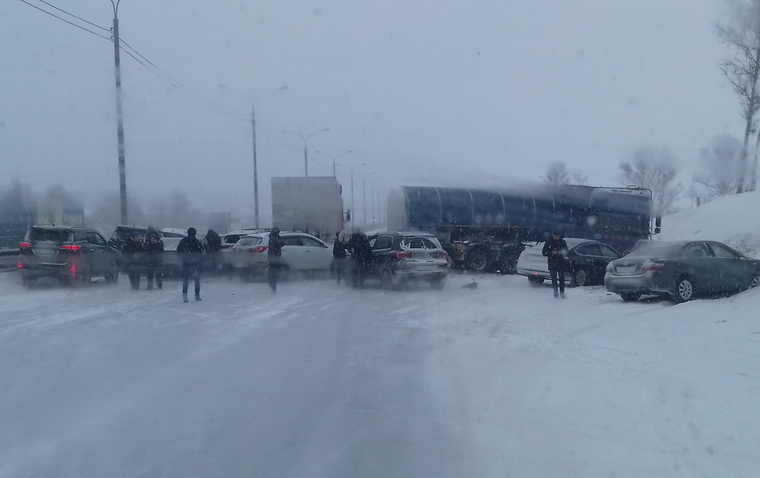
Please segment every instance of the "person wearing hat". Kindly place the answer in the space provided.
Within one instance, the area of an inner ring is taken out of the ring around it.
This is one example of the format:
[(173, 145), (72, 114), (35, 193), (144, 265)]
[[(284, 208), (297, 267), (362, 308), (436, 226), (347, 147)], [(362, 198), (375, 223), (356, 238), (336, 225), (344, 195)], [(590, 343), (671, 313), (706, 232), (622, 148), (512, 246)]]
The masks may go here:
[(187, 294), (189, 286), (189, 280), (191, 276), (194, 280), (195, 301), (200, 301), (200, 273), (202, 262), (203, 244), (196, 238), (196, 228), (190, 227), (187, 231), (187, 235), (180, 242), (177, 247), (177, 251), (182, 259), (183, 283), (182, 293), (183, 301), (188, 302)]
[(552, 285), (555, 297), (565, 298), (565, 274), (569, 260), (567, 259), (568, 249), (566, 242), (563, 238), (560, 231), (554, 230), (550, 238), (543, 244), (542, 255), (547, 256), (548, 268), (550, 273)]
[(139, 290), (140, 279), (143, 255), (143, 246), (141, 234), (139, 231), (133, 231), (130, 235), (129, 240), (125, 242), (122, 248), (122, 252), (125, 259), (125, 268), (130, 281), (131, 287), (134, 290)]
[(277, 286), (277, 281), (281, 270), (283, 266), (282, 257), (282, 247), (284, 246), (284, 242), (280, 236), (280, 232), (279, 228), (275, 227), (271, 229), (269, 236), (268, 249), (268, 281), (271, 289), (275, 293)]
[(163, 261), (164, 245), (157, 231), (153, 228), (149, 228), (148, 237), (143, 247), (144, 249), (147, 286), (148, 290), (153, 289), (154, 276), (157, 289), (162, 289), (163, 278), (162, 269)]

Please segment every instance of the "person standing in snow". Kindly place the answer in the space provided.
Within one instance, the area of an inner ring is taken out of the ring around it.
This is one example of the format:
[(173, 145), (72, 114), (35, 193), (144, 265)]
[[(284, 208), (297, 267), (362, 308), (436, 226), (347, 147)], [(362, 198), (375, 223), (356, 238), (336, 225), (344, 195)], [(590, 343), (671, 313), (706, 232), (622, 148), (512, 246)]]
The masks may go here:
[(280, 236), (280, 232), (279, 228), (275, 227), (270, 232), (268, 246), (268, 279), (271, 290), (275, 293), (277, 286), (277, 282), (279, 278), (280, 272), (284, 265), (282, 261), (282, 247), (284, 246), (284, 242)]
[(190, 227), (187, 231), (187, 235), (180, 242), (177, 247), (177, 251), (180, 255), (182, 260), (183, 282), (182, 295), (184, 303), (188, 302), (187, 294), (189, 286), (189, 280), (191, 276), (194, 280), (195, 292), (195, 300), (200, 302), (200, 277), (202, 262), (203, 245), (196, 237), (196, 228)]
[(340, 234), (336, 234), (336, 238), (333, 244), (333, 269), (337, 277), (337, 282), (340, 283), (344, 275), (347, 261), (347, 244), (340, 240)]
[(204, 243), (206, 252), (206, 261), (207, 269), (213, 273), (217, 270), (219, 259), (219, 253), (221, 246), (221, 238), (218, 233), (211, 229), (209, 229), (204, 239)]
[(130, 236), (129, 240), (124, 243), (122, 250), (125, 260), (125, 266), (130, 282), (132, 290), (139, 290), (140, 279), (143, 257), (143, 245), (140, 232), (134, 231)]
[(569, 261), (567, 257), (568, 251), (567, 245), (560, 232), (555, 230), (550, 237), (544, 244), (541, 254), (547, 257), (548, 267), (550, 273), (552, 285), (555, 297), (565, 298), (565, 273), (567, 269), (567, 264)]
[(351, 252), (353, 261), (352, 274), (352, 282), (353, 288), (364, 288), (365, 277), (369, 270), (372, 259), (372, 252), (367, 235), (357, 230), (351, 236), (348, 242), (348, 247)]
[(148, 239), (144, 245), (145, 262), (147, 283), (147, 290), (153, 289), (154, 276), (157, 289), (162, 289), (162, 272), (164, 245), (158, 234), (155, 230), (151, 230), (148, 235)]

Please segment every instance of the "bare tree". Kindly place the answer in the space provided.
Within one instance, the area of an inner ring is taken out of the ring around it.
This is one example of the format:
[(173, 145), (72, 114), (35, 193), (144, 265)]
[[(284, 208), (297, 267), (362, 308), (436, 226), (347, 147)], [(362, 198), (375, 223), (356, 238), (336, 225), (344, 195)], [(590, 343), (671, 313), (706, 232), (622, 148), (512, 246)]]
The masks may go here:
[(587, 176), (578, 171), (569, 172), (566, 163), (563, 161), (554, 161), (547, 169), (543, 179), (546, 184), (555, 186), (559, 186), (571, 184), (585, 184), (589, 180)]
[(554, 161), (549, 165), (543, 178), (544, 182), (550, 185), (557, 186), (565, 185), (570, 183), (570, 177), (566, 165), (563, 161)]
[(676, 158), (667, 147), (650, 147), (637, 148), (630, 160), (619, 164), (622, 171), (621, 181), (623, 185), (634, 185), (652, 190), (653, 197), (653, 206), (655, 213), (660, 214), (668, 211), (681, 192), (681, 184), (673, 184), (678, 172)]
[(742, 144), (740, 140), (728, 134), (724, 134), (714, 138), (709, 146), (705, 147), (700, 150), (698, 158), (700, 169), (694, 177), (694, 182), (702, 187), (704, 195), (700, 195), (698, 191), (694, 191), (696, 197), (708, 200), (718, 197), (737, 193)]
[[(741, 107), (741, 115), (745, 122), (745, 127), (743, 145), (740, 157), (736, 193), (743, 193), (747, 184), (747, 159), (750, 136), (757, 130), (757, 123), (756, 114), (760, 106), (760, 92), (758, 92), (758, 80), (760, 76), (760, 0), (727, 0), (733, 12), (733, 19), (730, 25), (716, 25), (719, 38), (733, 53), (733, 57), (722, 62), (720, 67), (738, 95)], [(754, 188), (757, 165), (757, 154), (755, 157), (751, 176), (749, 180), (749, 187)], [(757, 140), (760, 146), (760, 135)]]

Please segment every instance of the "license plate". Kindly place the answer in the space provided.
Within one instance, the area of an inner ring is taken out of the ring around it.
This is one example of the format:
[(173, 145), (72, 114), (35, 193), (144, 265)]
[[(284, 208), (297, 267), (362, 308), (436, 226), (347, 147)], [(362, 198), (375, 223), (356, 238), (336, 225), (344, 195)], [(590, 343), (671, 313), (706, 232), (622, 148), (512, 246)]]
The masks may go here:
[(636, 266), (634, 265), (627, 265), (623, 266), (617, 266), (616, 268), (616, 272), (620, 274), (631, 274), (635, 272), (636, 270)]

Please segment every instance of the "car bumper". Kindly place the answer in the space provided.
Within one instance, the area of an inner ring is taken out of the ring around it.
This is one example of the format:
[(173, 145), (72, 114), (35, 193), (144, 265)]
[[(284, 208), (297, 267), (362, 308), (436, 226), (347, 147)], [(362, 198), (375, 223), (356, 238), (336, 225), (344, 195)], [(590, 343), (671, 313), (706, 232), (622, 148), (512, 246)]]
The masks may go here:
[(620, 294), (625, 293), (637, 293), (645, 295), (651, 294), (658, 295), (672, 293), (672, 287), (661, 280), (656, 276), (645, 274), (633, 276), (611, 276), (608, 272), (605, 276), (604, 283), (607, 290), (611, 292)]

